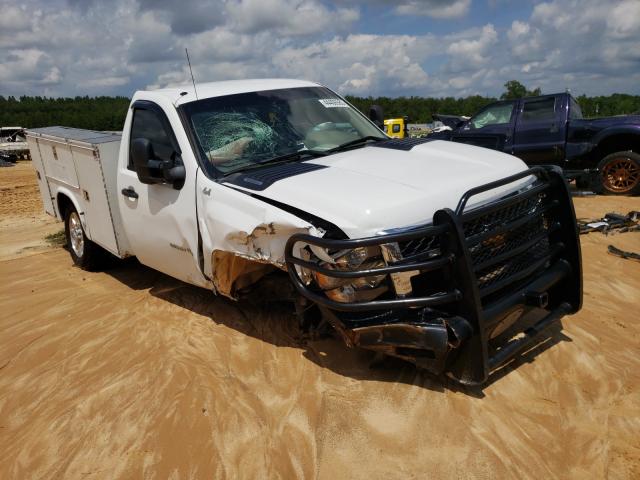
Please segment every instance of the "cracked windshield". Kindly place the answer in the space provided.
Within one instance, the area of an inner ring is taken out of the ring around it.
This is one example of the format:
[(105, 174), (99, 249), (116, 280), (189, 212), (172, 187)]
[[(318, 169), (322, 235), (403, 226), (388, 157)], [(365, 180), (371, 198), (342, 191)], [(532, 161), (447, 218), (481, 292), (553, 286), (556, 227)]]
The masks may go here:
[(326, 151), (367, 136), (385, 138), (382, 132), (361, 114), (329, 90), (318, 87), (313, 88), (297, 88), (256, 92), (213, 98), (186, 104), (185, 109), (202, 155), (217, 169), (224, 174), (267, 162), (285, 155), (307, 152), (321, 154)]

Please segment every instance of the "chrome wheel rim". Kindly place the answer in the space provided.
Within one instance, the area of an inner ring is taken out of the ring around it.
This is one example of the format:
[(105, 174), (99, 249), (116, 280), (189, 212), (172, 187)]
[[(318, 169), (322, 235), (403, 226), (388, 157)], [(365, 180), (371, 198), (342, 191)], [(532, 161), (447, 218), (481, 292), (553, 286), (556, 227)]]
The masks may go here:
[(69, 228), (71, 248), (77, 257), (82, 257), (84, 250), (84, 235), (81, 224), (80, 220), (77, 213), (73, 212), (70, 216), (69, 221)]
[(606, 189), (612, 192), (619, 193), (626, 193), (631, 191), (637, 186), (640, 181), (640, 170), (632, 159), (627, 157), (619, 157), (611, 160), (602, 168), (603, 183)]

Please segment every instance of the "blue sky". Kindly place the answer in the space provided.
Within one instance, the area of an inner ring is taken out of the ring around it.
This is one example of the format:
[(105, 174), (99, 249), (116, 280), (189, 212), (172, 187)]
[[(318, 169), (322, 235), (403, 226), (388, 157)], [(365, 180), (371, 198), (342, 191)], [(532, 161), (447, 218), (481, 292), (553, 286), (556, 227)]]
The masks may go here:
[(463, 15), (445, 19), (439, 18), (432, 18), (428, 16), (398, 15), (393, 15), (393, 8), (388, 5), (362, 2), (361, 18), (357, 23), (356, 30), (361, 33), (378, 34), (407, 34), (418, 35), (428, 32), (436, 34), (445, 34), (490, 23), (497, 27), (507, 28), (511, 25), (512, 21), (528, 17), (533, 9), (534, 2), (529, 0), (513, 1), (500, 1), (478, 0), (471, 3), (468, 11)]
[(402, 96), (464, 96), (472, 94), (499, 95), (506, 80), (517, 79), (530, 88), (539, 87), (547, 93), (569, 89), (575, 94), (597, 95), (618, 92), (640, 94), (640, 0), (367, 0), (180, 0), (27, 0), (20, 2), (0, 0), (0, 95), (132, 95), (135, 90), (181, 84), (189, 80), (183, 49), (188, 46), (198, 82), (240, 78), (289, 77), (318, 81), (344, 94)]

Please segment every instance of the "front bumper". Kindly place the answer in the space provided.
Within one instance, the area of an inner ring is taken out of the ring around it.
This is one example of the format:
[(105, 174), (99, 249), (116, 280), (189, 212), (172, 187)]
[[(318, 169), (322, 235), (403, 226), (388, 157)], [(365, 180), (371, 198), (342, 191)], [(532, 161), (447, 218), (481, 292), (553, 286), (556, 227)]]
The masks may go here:
[[(445, 372), (463, 384), (483, 384), (492, 372), (507, 363), (536, 340), (538, 333), (564, 316), (580, 309), (582, 300), (582, 281), (580, 247), (573, 205), (561, 170), (556, 167), (535, 167), (510, 177), (475, 188), (464, 194), (455, 211), (443, 209), (435, 213), (432, 225), (400, 232), (360, 239), (333, 240), (298, 233), (288, 240), (285, 256), (288, 271), (295, 287), (302, 296), (315, 303), (348, 345), (370, 349), (408, 360), (436, 374)], [(305, 284), (300, 275), (302, 268), (335, 277), (353, 279), (378, 275), (402, 276), (411, 284), (410, 293), (394, 294), (371, 301), (344, 303), (330, 300), (322, 291)], [(349, 249), (360, 247), (397, 245), (403, 252), (402, 258), (387, 262), (384, 267), (372, 269), (331, 270), (295, 255), (301, 243), (334, 250)], [(494, 202), (466, 211), (465, 207), (471, 197), (530, 176), (535, 177), (535, 182), (518, 192)]]

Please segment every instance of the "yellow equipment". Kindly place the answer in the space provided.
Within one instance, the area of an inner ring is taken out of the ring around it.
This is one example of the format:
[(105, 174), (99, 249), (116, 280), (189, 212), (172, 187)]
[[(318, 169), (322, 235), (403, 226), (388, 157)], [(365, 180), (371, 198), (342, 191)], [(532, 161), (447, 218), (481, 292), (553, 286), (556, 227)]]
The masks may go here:
[(388, 135), (393, 138), (405, 138), (409, 137), (408, 132), (408, 117), (404, 117), (400, 118), (384, 119), (384, 132)]

